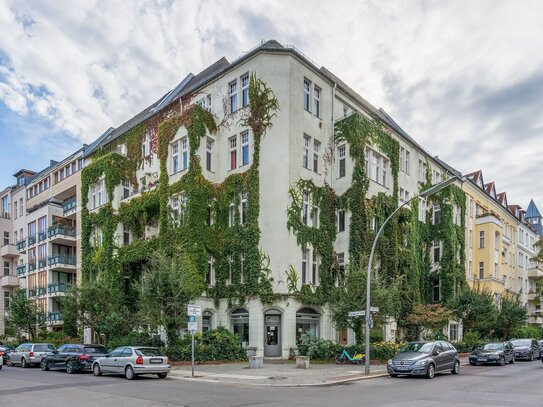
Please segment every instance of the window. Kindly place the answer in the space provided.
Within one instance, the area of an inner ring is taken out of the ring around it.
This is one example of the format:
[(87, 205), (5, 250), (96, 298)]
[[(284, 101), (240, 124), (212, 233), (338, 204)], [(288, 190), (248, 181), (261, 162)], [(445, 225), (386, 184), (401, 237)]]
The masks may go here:
[(249, 102), (249, 75), (247, 74), (241, 78), (242, 94), (242, 107), (248, 106)]
[(341, 253), (337, 253), (338, 273), (336, 281), (337, 281), (337, 286), (343, 286), (345, 278), (345, 255), (342, 251)]
[(419, 172), (418, 176), (419, 182), (423, 182), (423, 184), (426, 180), (426, 166), (427, 166), (425, 162), (421, 160), (419, 160)]
[(401, 203), (407, 203), (410, 199), (410, 193), (402, 188), (400, 188), (399, 195), (399, 199)]
[(244, 283), (245, 281), (244, 271), (244, 267), (245, 257), (244, 252), (241, 252), (240, 257), (240, 283)]
[(441, 213), (440, 206), (438, 205), (433, 205), (433, 209), (432, 224), (435, 225), (439, 224), (441, 219)]
[(172, 199), (172, 205), (171, 203), (172, 209), (173, 227), (175, 228), (179, 226), (179, 198), (175, 195)]
[(182, 163), (182, 170), (186, 170), (188, 167), (188, 138), (186, 137), (182, 139), (181, 138), (181, 143)]
[(432, 177), (433, 183), (434, 185), (440, 183), (441, 181), (441, 174), (439, 171), (439, 170), (434, 169), (432, 172)]
[(473, 230), (470, 229), (468, 233), (469, 233), (469, 248), (473, 248)]
[(206, 140), (206, 170), (211, 172), (212, 170), (212, 160), (213, 148), (214, 140), (208, 137)]
[(229, 139), (230, 155), (230, 170), (233, 170), (237, 168), (237, 136), (234, 136)]
[(338, 147), (339, 168), (338, 174), (338, 178), (341, 178), (345, 176), (346, 172), (346, 145), (342, 145)]
[(319, 271), (320, 257), (316, 252), (316, 250), (313, 250), (312, 265), (311, 283), (314, 285), (318, 285), (318, 277)]
[(312, 227), (317, 228), (319, 227), (319, 211), (318, 202), (316, 202), (316, 198), (313, 194), (311, 201), (311, 215)]
[(246, 224), (247, 220), (248, 197), (248, 196), (247, 192), (243, 192), (242, 194), (241, 205), (241, 224)]
[(309, 192), (305, 191), (303, 193), (302, 216), (302, 223), (307, 226), (308, 222), (309, 202)]
[(127, 246), (126, 245), (130, 244), (130, 232), (127, 226), (125, 225), (123, 225), (123, 245)]
[(314, 114), (318, 117), (320, 117), (320, 102), (321, 90), (319, 87), (315, 86), (314, 89), (314, 95), (313, 93), (314, 99)]
[(242, 165), (246, 165), (249, 164), (249, 133), (250, 132), (246, 131), (242, 133), (241, 133), (242, 153)]
[(226, 285), (230, 285), (232, 282), (232, 266), (233, 260), (232, 255), (228, 255), (227, 257), (228, 269), (228, 276), (225, 283)]
[(237, 111), (237, 81), (234, 81), (229, 84), (230, 104), (230, 113), (233, 113)]
[(322, 144), (318, 141), (314, 139), (313, 154), (313, 170), (315, 173), (319, 173), (320, 149), (320, 145)]
[(215, 283), (215, 276), (214, 263), (214, 259), (212, 255), (208, 253), (208, 268), (206, 276), (206, 282), (208, 286), (213, 286)]
[(426, 222), (426, 199), (422, 198), (419, 198), (419, 203), (420, 201), (419, 208), (419, 221), (424, 222)]
[[(384, 186), (384, 187), (388, 187), (388, 182), (389, 160), (385, 157), (373, 150), (367, 148), (367, 158), (369, 155), (369, 171), (367, 171), (370, 179)], [(368, 158), (366, 161), (366, 165), (368, 165)]]
[(433, 263), (437, 263), (440, 261), (441, 257), (441, 242), (438, 240), (434, 240), (433, 243)]
[(229, 208), (229, 225), (230, 227), (234, 226), (235, 222), (235, 208), (234, 204), (231, 204)]
[(309, 161), (310, 147), (311, 139), (312, 138), (307, 135), (303, 135), (304, 140), (303, 157), (303, 166), (304, 168), (309, 169)]
[(406, 174), (410, 174), (410, 151), (401, 146), (400, 151), (400, 170), (406, 173)]
[(479, 274), (479, 279), (483, 279), (485, 278), (484, 273), (485, 275), (485, 267), (484, 262), (479, 262), (479, 268), (478, 266)]
[(435, 277), (433, 280), (433, 300), (434, 302), (438, 302), (441, 301), (441, 282), (439, 277)]
[(130, 197), (130, 192), (131, 188), (130, 181), (126, 179), (122, 181), (123, 195), (123, 199), (126, 199)]
[(309, 249), (303, 247), (302, 252), (302, 284), (306, 284), (307, 282), (308, 265)]
[[(4, 246), (9, 245), (9, 236), (10, 232), (8, 231), (4, 231), (3, 234), (3, 244)], [(17, 233), (16, 231), (15, 233)]]
[(468, 277), (469, 279), (473, 279), (473, 265), (472, 261), (469, 261), (468, 272)]
[(309, 80), (305, 79), (304, 80), (304, 109), (308, 111), (312, 111), (310, 109), (310, 105), (311, 95), (310, 97), (311, 89), (311, 83)]
[(20, 216), (23, 216), (24, 215), (23, 208), (23, 198), (20, 198), (19, 203), (19, 212)]
[(10, 275), (10, 263), (8, 261), (4, 261), (3, 264), (3, 275), (6, 276)]
[(519, 253), (518, 258), (518, 264), (520, 268), (523, 268), (523, 262), (524, 264), (523, 258), (523, 254), (521, 253)]
[(179, 170), (179, 146), (178, 142), (174, 142), (171, 147), (172, 153), (172, 173), (174, 174), (178, 172)]
[(494, 248), (497, 252), (499, 249), (499, 243), (500, 235), (499, 233), (495, 233), (495, 242), (494, 246), (495, 246)]
[(481, 249), (485, 247), (485, 233), (484, 231), (480, 231), (479, 234), (479, 248)]
[(338, 212), (338, 232), (342, 232), (345, 231), (345, 210), (343, 209), (339, 209)]
[(14, 219), (17, 219), (18, 217), (18, 209), (17, 202), (14, 206)]
[(104, 182), (103, 181), (99, 181), (98, 183), (97, 190), (97, 202), (98, 206), (102, 206), (105, 202), (104, 186)]
[(185, 192), (182, 192), (180, 196), (180, 221), (182, 225), (186, 225), (187, 221), (187, 200), (188, 202), (187, 196)]

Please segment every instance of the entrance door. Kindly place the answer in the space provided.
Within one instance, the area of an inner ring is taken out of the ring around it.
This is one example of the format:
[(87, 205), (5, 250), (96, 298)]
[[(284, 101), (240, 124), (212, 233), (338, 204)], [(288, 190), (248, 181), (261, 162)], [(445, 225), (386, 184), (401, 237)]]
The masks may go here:
[(265, 321), (264, 356), (271, 357), (278, 357), (282, 356), (281, 341), (281, 315), (279, 314), (277, 315), (265, 315)]

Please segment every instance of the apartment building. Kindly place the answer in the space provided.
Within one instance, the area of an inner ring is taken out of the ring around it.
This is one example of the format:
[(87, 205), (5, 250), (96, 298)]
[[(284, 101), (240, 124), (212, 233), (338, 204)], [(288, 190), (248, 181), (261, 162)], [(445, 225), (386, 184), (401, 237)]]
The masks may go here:
[[(338, 142), (333, 136), (338, 122), (355, 116), (382, 123), (387, 137), (398, 145), (397, 158), (376, 141), (364, 146), (365, 173), (368, 179), (367, 200), (377, 195), (396, 196), (401, 203), (418, 194), (421, 184), (441, 182), (452, 170), (428, 152), (398, 126), (386, 112), (373, 106), (324, 67), (319, 67), (295, 49), (270, 40), (231, 63), (223, 58), (196, 76), (190, 73), (175, 89), (116, 129), (110, 129), (84, 151), (85, 165), (94, 171), (104, 152), (116, 152), (139, 164), (132, 180), (123, 180), (108, 193), (106, 182), (107, 166), (102, 166), (101, 175), (80, 193), (88, 199), (84, 217), (95, 219), (109, 207), (117, 214), (123, 206), (156, 192), (160, 180), (176, 186), (188, 175), (195, 162), (200, 163), (203, 177), (217, 187), (245, 175), (255, 164), (255, 151), (258, 146), (258, 201), (252, 201), (251, 191), (241, 190), (225, 208), (210, 196), (205, 224), (210, 228), (224, 226), (223, 233), (228, 234), (228, 228), (239, 232), (238, 241), (207, 254), (207, 270), (202, 270), (210, 292), (221, 289), (228, 293), (261, 280), (248, 270), (254, 250), (243, 251), (252, 205), (259, 205), (257, 224), (259, 238), (257, 248), (269, 258), (268, 277), (275, 297), (271, 303), (254, 294), (242, 297), (214, 298), (204, 294), (197, 302), (205, 310), (198, 323), (202, 330), (223, 326), (239, 333), (245, 346), (253, 347), (257, 355), (287, 357), (301, 333), (308, 331), (321, 338), (352, 342), (355, 333), (336, 329), (330, 319), (330, 305), (304, 302), (299, 292), (304, 288), (315, 293), (329, 278), (330, 271), (322, 268), (325, 259), (331, 259), (340, 271), (351, 261), (352, 211), (360, 208), (338, 208), (329, 252), (318, 251), (316, 243), (302, 244), (289, 226), (288, 210), (293, 204), (292, 191), (301, 179), (319, 188), (328, 188), (334, 195), (342, 196), (352, 187), (356, 150), (345, 137)], [(220, 126), (216, 132), (206, 134), (197, 146), (191, 146), (187, 129), (181, 125), (171, 140), (166, 157), (160, 157), (156, 147), (157, 120), (167, 107), (185, 108), (188, 103), (197, 104), (211, 112)], [(253, 72), (274, 92), (280, 107), (269, 130), (256, 145), (253, 128), (245, 126), (240, 118), (249, 107), (249, 81)], [(432, 247), (421, 248), (421, 256), (431, 256), (432, 269), (425, 284), (432, 285), (432, 300), (439, 301), (452, 292), (448, 276), (440, 271), (443, 250), (452, 250), (436, 237)], [(154, 240), (160, 233), (158, 222), (154, 218), (137, 232), (121, 221), (112, 235), (120, 254), (124, 248)], [(322, 232), (321, 215), (323, 209), (308, 190), (301, 190), (300, 213), (301, 227), (318, 233)], [(186, 224), (192, 197), (186, 190), (176, 191), (168, 199), (173, 226)], [(429, 202), (417, 203), (417, 216), (423, 224), (429, 219), (435, 224), (440, 223), (440, 207)], [(109, 243), (106, 228), (95, 223), (87, 241), (95, 254)], [(134, 130), (147, 125), (137, 157), (131, 155)], [(462, 226), (461, 208), (455, 201), (453, 210), (455, 227)], [(289, 285), (288, 270), (296, 270), (296, 294)], [(194, 241), (194, 247), (207, 251), (209, 242)], [(125, 278), (130, 278), (132, 263), (122, 265)], [(168, 170), (167, 179), (161, 178), (161, 163)], [(461, 257), (455, 242), (453, 260)], [(374, 218), (370, 229), (376, 231), (378, 218)], [(394, 336), (395, 326), (390, 326), (386, 335)], [(191, 150), (199, 158), (192, 161)], [(463, 262), (459, 267), (464, 278)]]

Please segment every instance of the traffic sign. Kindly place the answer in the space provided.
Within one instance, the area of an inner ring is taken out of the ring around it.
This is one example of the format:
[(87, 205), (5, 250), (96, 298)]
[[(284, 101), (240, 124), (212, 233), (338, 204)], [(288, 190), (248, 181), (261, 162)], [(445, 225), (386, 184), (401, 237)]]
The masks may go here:
[(187, 327), (189, 331), (193, 332), (198, 330), (197, 322), (195, 321), (193, 322), (189, 321)]
[(365, 311), (351, 311), (353, 312), (348, 312), (348, 316), (351, 317), (356, 317), (365, 316)]
[(190, 315), (188, 318), (188, 322), (196, 322), (196, 316)]
[(188, 308), (187, 313), (188, 316), (200, 316), (201, 314), (201, 306), (198, 306), (194, 304), (188, 304)]
[(370, 312), (373, 312), (378, 313), (379, 311), (379, 307), (370, 307)]

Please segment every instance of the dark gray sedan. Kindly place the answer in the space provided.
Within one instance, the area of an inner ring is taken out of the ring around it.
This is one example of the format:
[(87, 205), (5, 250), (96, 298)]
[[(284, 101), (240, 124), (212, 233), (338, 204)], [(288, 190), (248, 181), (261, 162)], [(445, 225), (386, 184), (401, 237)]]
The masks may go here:
[(469, 356), (469, 361), (470, 365), (485, 364), (498, 364), (502, 366), (508, 363), (515, 364), (515, 357), (513, 344), (510, 342), (499, 342), (495, 343), (488, 343), (479, 345)]
[(430, 379), (434, 377), (436, 372), (444, 372), (448, 371), (454, 374), (460, 373), (460, 363), (457, 350), (449, 342), (443, 341), (421, 342), (411, 342), (404, 346), (397, 355), (388, 361), (387, 368), (388, 372), (391, 377), (395, 377), (402, 375), (425, 376)]
[(123, 375), (129, 380), (135, 379), (138, 375), (147, 374), (155, 374), (162, 379), (166, 378), (171, 368), (169, 358), (161, 352), (158, 348), (144, 347), (123, 346), (115, 349), (104, 357), (99, 358), (94, 361), (92, 367), (95, 376), (99, 376), (103, 373), (110, 373)]

